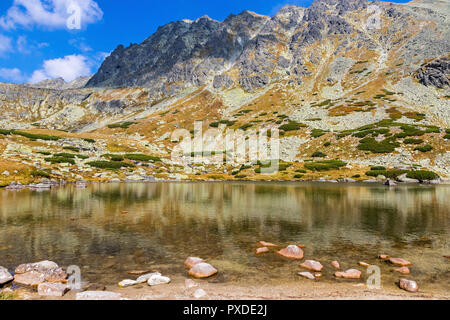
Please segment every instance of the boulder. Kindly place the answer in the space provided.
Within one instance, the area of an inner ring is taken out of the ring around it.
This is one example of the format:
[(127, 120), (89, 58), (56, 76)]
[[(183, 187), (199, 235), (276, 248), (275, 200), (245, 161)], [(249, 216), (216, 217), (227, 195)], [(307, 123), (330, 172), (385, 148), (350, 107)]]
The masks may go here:
[[(18, 266), (15, 270), (15, 275), (20, 280), (28, 279), (29, 280), (33, 277), (37, 279), (37, 273), (41, 274), (44, 278), (45, 281), (41, 282), (65, 282), (67, 278), (67, 274), (64, 269), (58, 266), (55, 262), (49, 261), (40, 261), (42, 262), (23, 264)], [(15, 282), (19, 281), (15, 277)], [(19, 276), (29, 274), (26, 276)]]
[(400, 258), (389, 258), (389, 262), (397, 266), (403, 267), (407, 267), (412, 265), (412, 263), (404, 259)]
[(147, 282), (149, 286), (154, 286), (158, 285), (169, 284), (171, 281), (172, 280), (168, 277), (163, 276), (159, 275), (154, 275), (150, 277)]
[(113, 292), (105, 291), (84, 291), (86, 292), (77, 293), (76, 296), (76, 300), (89, 300), (93, 301), (104, 300), (121, 300), (121, 294)]
[(350, 269), (344, 272), (335, 272), (334, 276), (338, 278), (351, 279), (360, 279), (361, 275), (361, 272), (358, 270), (354, 269)]
[(152, 272), (154, 273), (149, 273), (138, 277), (136, 281), (139, 284), (143, 283), (148, 282), (149, 279), (153, 276), (161, 276), (161, 274), (157, 272)]
[(122, 288), (124, 288), (136, 285), (137, 283), (138, 285), (138, 282), (134, 280), (127, 279), (125, 280), (124, 280), (118, 283), (118, 286)]
[(261, 254), (270, 252), (269, 251), (269, 249), (267, 247), (264, 247), (256, 249), (256, 254)]
[(406, 275), (410, 274), (410, 269), (407, 267), (399, 267), (401, 268), (397, 268), (393, 271)]
[(282, 249), (276, 253), (286, 258), (299, 260), (303, 259), (304, 255), (304, 253), (302, 249), (295, 245), (291, 245), (286, 248)]
[(263, 241), (259, 241), (258, 244), (263, 247), (277, 247), (277, 245), (275, 244)]
[(58, 283), (46, 282), (38, 285), (38, 294), (41, 296), (62, 297), (69, 289), (66, 284)]
[(197, 278), (207, 278), (212, 276), (218, 273), (218, 272), (219, 271), (209, 264), (203, 262), (198, 264), (197, 264), (190, 269), (189, 271), (189, 275), (194, 277)]
[(341, 267), (338, 261), (333, 261), (332, 260), (331, 265), (335, 270), (340, 270)]
[(311, 280), (315, 280), (315, 276), (312, 273), (308, 272), (300, 272), (297, 274), (303, 277)]
[(36, 271), (31, 271), (25, 273), (19, 274), (15, 274), (14, 278), (14, 282), (17, 284), (26, 286), (30, 286), (34, 287), (37, 286), (42, 283), (46, 282), (46, 278), (44, 274)]
[(189, 269), (191, 269), (193, 267), (197, 264), (204, 262), (204, 260), (200, 258), (196, 257), (188, 257), (184, 263), (184, 265)]
[(13, 280), (14, 278), (8, 271), (7, 269), (1, 266), (0, 267), (0, 285), (2, 285), (9, 282)]
[(399, 283), (399, 287), (404, 290), (410, 292), (417, 292), (419, 289), (418, 285), (415, 281), (404, 279), (400, 279)]
[(323, 265), (319, 262), (311, 260), (306, 260), (305, 262), (300, 265), (302, 267), (312, 271), (319, 272), (323, 269)]
[(86, 291), (105, 291), (106, 289), (107, 288), (103, 285), (96, 283), (90, 283), (84, 286), (83, 285), (83, 290)]

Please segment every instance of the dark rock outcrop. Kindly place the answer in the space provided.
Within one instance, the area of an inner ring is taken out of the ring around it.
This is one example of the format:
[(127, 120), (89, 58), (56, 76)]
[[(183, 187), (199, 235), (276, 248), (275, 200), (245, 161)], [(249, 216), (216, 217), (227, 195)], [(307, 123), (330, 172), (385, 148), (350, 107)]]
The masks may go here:
[(415, 75), (416, 79), (418, 79), (420, 83), (426, 86), (433, 86), (439, 88), (443, 88), (450, 85), (450, 66), (449, 57), (445, 58), (437, 59), (427, 64), (417, 71)]

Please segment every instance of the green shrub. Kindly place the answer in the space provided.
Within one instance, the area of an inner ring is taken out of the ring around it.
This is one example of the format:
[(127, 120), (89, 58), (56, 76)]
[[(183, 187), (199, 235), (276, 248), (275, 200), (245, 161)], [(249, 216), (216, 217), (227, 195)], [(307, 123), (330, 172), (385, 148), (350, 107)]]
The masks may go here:
[(307, 172), (307, 171), (303, 169), (299, 169), (294, 172), (299, 173), (306, 174)]
[(417, 147), (413, 150), (417, 151), (424, 152), (422, 153), (428, 152), (434, 149), (433, 148), (431, 145), (424, 145), (426, 146)]
[(71, 146), (67, 146), (69, 147), (63, 147), (63, 149), (72, 151), (77, 152), (81, 151), (80, 150), (79, 148)]
[(421, 181), (425, 181), (438, 179), (439, 177), (436, 173), (429, 171), (423, 170), (419, 170), (417, 171), (410, 171), (407, 175), (407, 177), (411, 179), (415, 179)]
[(278, 170), (281, 171), (286, 171), (290, 166), (291, 168), (292, 164), (282, 163), (280, 163), (279, 166)]
[(425, 131), (427, 133), (440, 133), (441, 131), (439, 127), (431, 126), (432, 127), (428, 127)]
[(326, 131), (319, 129), (313, 129), (311, 135), (311, 137), (316, 138), (318, 138), (326, 134)]
[(326, 142), (324, 145), (324, 147), (328, 147), (331, 146), (331, 142)]
[(381, 175), (387, 177), (385, 178), (395, 179), (399, 176), (403, 174), (408, 172), (407, 170), (395, 169), (391, 170), (372, 170), (367, 172), (366, 175), (369, 176), (373, 177), (377, 177)]
[(97, 142), (93, 139), (87, 138), (82, 139), (86, 142), (93, 143)]
[(152, 161), (150, 162), (161, 162), (161, 158), (153, 156), (150, 156), (142, 154), (126, 154), (124, 157), (129, 160), (146, 162)]
[(235, 178), (238, 179), (243, 179), (247, 177), (246, 175), (235, 175)]
[(380, 142), (378, 142), (373, 138), (365, 138), (361, 140), (360, 139), (360, 143), (357, 148), (364, 151), (369, 151), (373, 153), (389, 153), (393, 152), (396, 148), (400, 146), (400, 144), (395, 141), (395, 138), (388, 138)]
[(54, 157), (45, 158), (45, 161), (49, 162), (52, 164), (66, 163), (74, 165), (75, 163), (74, 159), (72, 158), (63, 157), (53, 156)]
[(301, 179), (305, 176), (302, 174), (298, 174), (293, 177), (296, 179)]
[(8, 135), (12, 134), (12, 130), (10, 130), (0, 129), (0, 134), (4, 135)]
[(52, 154), (49, 152), (41, 151), (36, 153), (47, 156), (50, 156)]
[(450, 133), (447, 133), (444, 137), (444, 139), (449, 140), (450, 140)]
[(317, 151), (313, 153), (312, 156), (312, 157), (317, 158), (322, 158), (327, 156), (327, 155), (319, 151)]
[(298, 123), (294, 121), (290, 121), (290, 122), (279, 127), (279, 129), (287, 132), (288, 131), (296, 131), (300, 129), (301, 128), (308, 127), (304, 124)]
[(13, 134), (19, 135), (33, 140), (41, 140), (52, 141), (56, 141), (61, 139), (60, 137), (47, 135), (43, 134), (34, 134), (26, 132), (18, 131), (12, 131), (12, 135)]
[(331, 170), (338, 169), (347, 165), (347, 163), (339, 160), (326, 160), (322, 161), (318, 161), (305, 164), (305, 168), (312, 171), (327, 171)]
[(409, 139), (405, 139), (404, 142), (406, 144), (417, 144), (415, 145), (422, 144), (424, 141), (422, 139), (418, 139), (408, 138)]
[(254, 126), (252, 125), (254, 124), (245, 124), (240, 127), (238, 128), (241, 130), (245, 131)]
[(357, 178), (361, 178), (361, 175), (359, 174), (355, 174), (357, 175), (352, 176), (352, 178), (357, 179)]
[(135, 167), (132, 165), (124, 162), (112, 161), (93, 161), (87, 163), (89, 166), (101, 169), (119, 169), (125, 167)]
[(253, 171), (257, 174), (261, 174), (262, 170), (261, 168), (257, 168)]
[(48, 172), (40, 170), (33, 170), (31, 173), (31, 175), (35, 177), (39, 177), (50, 178), (50, 174)]
[(373, 166), (372, 168), (371, 166), (371, 171), (376, 171), (385, 170), (387, 169), (383, 166)]
[(128, 129), (131, 125), (136, 124), (136, 122), (126, 121), (128, 122), (113, 123), (115, 124), (108, 125), (108, 128), (112, 129), (119, 128), (124, 129)]

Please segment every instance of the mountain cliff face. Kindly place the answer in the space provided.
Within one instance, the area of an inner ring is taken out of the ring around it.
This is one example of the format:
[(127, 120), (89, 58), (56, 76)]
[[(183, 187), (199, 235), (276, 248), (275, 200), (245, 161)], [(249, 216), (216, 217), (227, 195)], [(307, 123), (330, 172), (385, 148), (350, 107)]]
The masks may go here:
[[(24, 162), (23, 154), (17, 151), (24, 143), (31, 153), (60, 151), (67, 144), (90, 153), (91, 160), (104, 160), (99, 153), (119, 153), (136, 152), (161, 156), (165, 164), (129, 169), (165, 178), (181, 173), (169, 158), (174, 146), (169, 136), (175, 129), (183, 128), (194, 133), (194, 119), (203, 121), (204, 130), (224, 124), (231, 129), (281, 129), (280, 159), (294, 163), (293, 168), (304, 170), (301, 164), (317, 160), (311, 155), (318, 154), (329, 160), (340, 159), (350, 163), (345, 172), (338, 169), (324, 175), (334, 178), (360, 176), (362, 180), (370, 166), (384, 166), (388, 168), (419, 168), (428, 169), (450, 178), (450, 69), (450, 8), (447, 0), (416, 0), (403, 4), (361, 0), (316, 0), (309, 8), (287, 5), (271, 18), (248, 11), (217, 21), (205, 16), (194, 21), (184, 20), (167, 24), (141, 43), (126, 47), (119, 45), (105, 61), (94, 76), (67, 84), (57, 79), (31, 86), (25, 85), (0, 84), (0, 130), (0, 151), (0, 172), (3, 161)], [(65, 137), (43, 146), (41, 142), (27, 141), (9, 129), (17, 129)], [(208, 178), (206, 172), (225, 174), (225, 178), (233, 179), (234, 167), (209, 167), (205, 164), (201, 169), (193, 169), (188, 178)], [(92, 168), (79, 159), (77, 177), (91, 178)], [(296, 170), (290, 170), (271, 179), (293, 179)], [(308, 172), (306, 179), (321, 177), (321, 172)], [(244, 174), (253, 179), (264, 179), (254, 172)], [(83, 139), (96, 140), (86, 145)]]
[[(363, 55), (377, 57), (380, 65), (389, 60), (401, 60), (411, 68), (408, 72), (416, 71), (422, 62), (428, 59), (441, 57), (450, 51), (448, 9), (443, 13), (437, 5), (435, 10), (412, 4), (403, 5), (359, 0), (317, 0), (307, 9), (296, 6), (285, 6), (272, 18), (246, 11), (238, 15), (232, 15), (222, 22), (203, 17), (194, 21), (185, 20), (171, 23), (158, 29), (156, 33), (142, 43), (125, 48), (121, 44), (105, 61), (99, 70), (88, 83), (86, 87), (146, 87), (152, 89), (157, 100), (177, 93), (188, 86), (210, 85), (217, 90), (239, 87), (247, 91), (253, 91), (279, 81), (301, 85), (308, 75), (320, 72), (321, 61), (325, 63), (338, 58)], [(368, 5), (375, 5), (379, 7), (381, 30), (367, 30), (367, 22), (377, 12), (368, 10)]]

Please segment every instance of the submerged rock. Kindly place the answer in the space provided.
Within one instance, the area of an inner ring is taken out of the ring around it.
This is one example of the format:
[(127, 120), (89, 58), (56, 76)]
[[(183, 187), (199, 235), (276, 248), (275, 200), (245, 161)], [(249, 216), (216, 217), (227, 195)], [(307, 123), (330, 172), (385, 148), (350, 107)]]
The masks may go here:
[(118, 283), (119, 287), (124, 288), (136, 285), (137, 283), (138, 285), (138, 282), (134, 280), (133, 280), (128, 279), (124, 280)]
[(303, 277), (311, 280), (315, 280), (315, 276), (312, 273), (308, 272), (300, 272), (297, 274)]
[(331, 265), (334, 269), (339, 270), (341, 269), (341, 267), (338, 261), (333, 261), (332, 260)]
[(189, 271), (189, 275), (194, 277), (197, 278), (207, 278), (212, 276), (219, 272), (218, 271), (218, 270), (214, 268), (214, 267), (207, 263), (202, 262), (202, 263), (197, 264), (192, 268)]
[(263, 247), (277, 247), (277, 245), (272, 243), (263, 241), (259, 241), (258, 244)]
[(335, 272), (334, 276), (338, 278), (351, 279), (360, 279), (361, 275), (361, 272), (358, 270), (354, 269), (350, 269), (344, 272)]
[(171, 279), (168, 277), (163, 276), (159, 275), (154, 275), (150, 277), (147, 282), (149, 286), (153, 286), (167, 284), (171, 282)]
[(279, 251), (277, 253), (282, 256), (290, 259), (294, 259), (299, 260), (303, 259), (304, 255), (304, 253), (302, 249), (295, 245), (291, 245), (286, 248), (282, 249)]
[(200, 258), (196, 257), (188, 257), (184, 263), (184, 265), (189, 269), (191, 269), (193, 267), (197, 264), (204, 262), (204, 260)]
[(403, 267), (407, 267), (412, 265), (412, 263), (404, 259), (400, 258), (389, 258), (389, 262), (397, 266)]
[(319, 262), (311, 260), (306, 260), (305, 262), (300, 265), (300, 266), (309, 270), (316, 271), (314, 272), (319, 272), (323, 269), (323, 265)]
[(105, 291), (106, 289), (107, 288), (103, 285), (96, 283), (90, 283), (86, 285), (83, 288), (84, 291)]
[(38, 285), (38, 294), (42, 296), (62, 297), (65, 293), (69, 291), (69, 289), (66, 284), (58, 283), (51, 283), (45, 282), (47, 283), (42, 283)]
[(401, 268), (396, 268), (394, 271), (405, 275), (410, 274), (410, 269), (407, 267), (399, 267)]
[(415, 281), (404, 279), (400, 279), (399, 283), (399, 287), (404, 290), (410, 292), (417, 292), (419, 289), (418, 285)]
[(264, 247), (256, 249), (256, 254), (261, 254), (270, 252), (269, 251), (269, 249), (267, 247)]
[(157, 272), (152, 272), (154, 273), (149, 273), (138, 277), (136, 281), (139, 284), (143, 283), (148, 282), (149, 279), (153, 276), (161, 276), (161, 273)]
[(95, 301), (102, 300), (121, 300), (121, 294), (113, 292), (105, 291), (84, 291), (86, 292), (77, 293), (76, 296), (76, 300), (92, 300), (90, 301), (97, 300)]
[(367, 268), (371, 265), (365, 262), (361, 261), (359, 263), (360, 266)]
[(385, 254), (380, 254), (378, 257), (380, 258), (378, 259), (387, 260), (391, 257), (390, 256)]
[(13, 280), (14, 278), (8, 271), (7, 269), (1, 266), (0, 267), (0, 285), (2, 285), (9, 282)]

